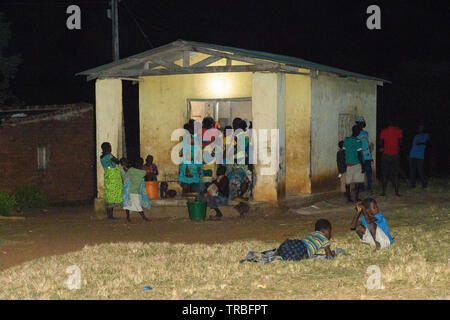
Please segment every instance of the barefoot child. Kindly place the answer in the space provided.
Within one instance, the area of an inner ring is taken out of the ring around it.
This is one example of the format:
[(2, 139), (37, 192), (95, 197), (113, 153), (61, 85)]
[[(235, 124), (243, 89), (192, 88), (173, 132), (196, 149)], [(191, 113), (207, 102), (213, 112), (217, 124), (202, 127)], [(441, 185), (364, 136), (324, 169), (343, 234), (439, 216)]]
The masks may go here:
[(123, 207), (126, 212), (127, 220), (130, 221), (130, 212), (138, 212), (145, 221), (149, 221), (148, 220), (143, 211), (143, 207), (150, 209), (150, 201), (149, 201), (144, 181), (145, 174), (147, 173), (143, 170), (141, 170), (143, 163), (143, 159), (139, 158), (134, 164), (134, 166), (128, 169), (124, 175), (123, 198)]
[(356, 230), (356, 232), (362, 241), (377, 249), (383, 248), (391, 246), (393, 242), (388, 225), (383, 214), (379, 209), (375, 200), (371, 198), (366, 198), (355, 206), (356, 212), (351, 225), (351, 230)]

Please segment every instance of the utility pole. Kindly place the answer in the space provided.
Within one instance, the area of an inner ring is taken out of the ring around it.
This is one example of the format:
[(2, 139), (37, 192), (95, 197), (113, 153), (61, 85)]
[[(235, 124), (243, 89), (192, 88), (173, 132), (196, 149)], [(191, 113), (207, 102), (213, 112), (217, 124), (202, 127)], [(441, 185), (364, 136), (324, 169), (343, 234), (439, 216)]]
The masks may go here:
[[(112, 21), (112, 51), (113, 61), (119, 61), (119, 30), (118, 7), (118, 2), (121, 0), (110, 0), (111, 12), (110, 17)], [(125, 123), (124, 119), (123, 106), (122, 109), (122, 130), (121, 134), (122, 146), (122, 156), (125, 157), (127, 156), (126, 147)]]
[(119, 0), (110, 0), (111, 2), (111, 9), (112, 31), (112, 39), (113, 57), (113, 61), (118, 61), (119, 59), (119, 31), (118, 10), (118, 4)]

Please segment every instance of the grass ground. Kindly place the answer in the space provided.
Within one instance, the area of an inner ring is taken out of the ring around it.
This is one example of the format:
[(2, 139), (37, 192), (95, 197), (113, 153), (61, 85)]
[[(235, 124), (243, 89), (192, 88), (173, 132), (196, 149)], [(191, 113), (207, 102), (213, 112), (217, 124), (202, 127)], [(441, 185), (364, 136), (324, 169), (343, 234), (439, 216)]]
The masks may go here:
[[(220, 244), (189, 244), (126, 242), (88, 246), (79, 251), (62, 255), (39, 258), (8, 269), (0, 273), (0, 299), (7, 299), (449, 299), (450, 276), (449, 259), (450, 201), (399, 208), (385, 212), (394, 240), (393, 247), (376, 252), (359, 241), (355, 234), (347, 231), (335, 232), (332, 241), (333, 248), (339, 247), (345, 249), (351, 255), (339, 257), (333, 261), (321, 261), (309, 260), (297, 262), (275, 262), (270, 264), (238, 263), (250, 251), (260, 251), (276, 247), (280, 242), (266, 241), (242, 240)], [(69, 276), (65, 269), (75, 264), (81, 269), (81, 290), (68, 290), (66, 283)], [(366, 272), (370, 264), (380, 267), (382, 289), (367, 289), (366, 284), (369, 276)], [(151, 286), (153, 290), (143, 291), (144, 286)]]

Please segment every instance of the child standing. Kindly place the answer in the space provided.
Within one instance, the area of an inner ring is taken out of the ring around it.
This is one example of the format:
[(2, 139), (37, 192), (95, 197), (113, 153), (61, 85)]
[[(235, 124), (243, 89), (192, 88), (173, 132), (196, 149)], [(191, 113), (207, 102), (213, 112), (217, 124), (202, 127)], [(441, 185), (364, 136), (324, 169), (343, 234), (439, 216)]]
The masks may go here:
[(129, 168), (124, 176), (123, 197), (123, 207), (126, 212), (127, 220), (130, 221), (130, 212), (139, 212), (144, 221), (148, 221), (148, 220), (143, 211), (143, 207), (150, 209), (150, 203), (145, 186), (144, 179), (146, 172), (140, 169), (143, 165), (143, 161), (141, 157), (135, 162), (134, 167)]
[(354, 185), (355, 197), (355, 202), (360, 201), (359, 196), (359, 191), (358, 184), (363, 183), (364, 181), (364, 172), (362, 152), (362, 146), (361, 142), (357, 137), (360, 132), (360, 128), (356, 125), (352, 127), (352, 136), (348, 137), (344, 139), (343, 149), (345, 150), (345, 158), (347, 167), (346, 170), (346, 191), (348, 202), (352, 202), (351, 195), (351, 186)]
[(146, 162), (143, 166), (142, 168), (146, 173), (145, 177), (145, 181), (157, 181), (158, 172), (158, 168), (157, 167), (153, 162), (153, 157), (152, 155), (148, 155), (146, 158)]
[(123, 181), (124, 181), (124, 177), (128, 169), (129, 165), (128, 160), (124, 157), (120, 159), (119, 164), (120, 173), (122, 180)]
[(346, 192), (346, 166), (347, 168), (345, 157), (345, 151), (343, 148), (344, 141), (342, 139), (338, 144), (339, 150), (336, 155), (337, 166), (338, 170), (338, 177), (340, 180), (340, 191), (345, 194)]
[(383, 248), (391, 246), (393, 242), (388, 225), (383, 214), (379, 209), (375, 200), (371, 198), (366, 198), (355, 206), (356, 212), (351, 225), (351, 230), (356, 230), (356, 232), (362, 241), (377, 249)]
[(145, 179), (145, 185), (147, 192), (148, 196), (151, 198), (157, 198), (158, 184), (157, 180), (158, 170), (157, 166), (153, 163), (153, 156), (149, 154), (146, 158), (146, 163), (140, 168), (146, 172)]

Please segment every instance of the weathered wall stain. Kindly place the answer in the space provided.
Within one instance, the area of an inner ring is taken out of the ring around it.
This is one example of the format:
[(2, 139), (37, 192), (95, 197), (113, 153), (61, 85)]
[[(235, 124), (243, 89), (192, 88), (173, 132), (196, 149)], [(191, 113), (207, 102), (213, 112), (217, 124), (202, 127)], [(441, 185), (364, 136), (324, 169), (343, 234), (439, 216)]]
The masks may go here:
[(109, 142), (111, 145), (113, 155), (119, 158), (122, 157), (122, 84), (120, 79), (98, 79), (96, 82), (96, 151), (97, 173), (97, 186), (98, 198), (103, 198), (104, 190), (104, 171), (100, 162), (100, 156), (102, 152), (101, 145), (104, 142)]
[(314, 175), (312, 178), (311, 183), (312, 193), (330, 191), (339, 189), (338, 188), (340, 183), (336, 173), (332, 172), (332, 173), (318, 175)]
[[(284, 75), (274, 73), (258, 72), (254, 72), (252, 82), (252, 99), (253, 129), (258, 130), (263, 129), (268, 130), (268, 139), (270, 140), (270, 129), (276, 129), (285, 130), (285, 128), (279, 128), (279, 125), (285, 123), (278, 117), (284, 117), (285, 90), (284, 89)], [(256, 183), (254, 189), (254, 200), (277, 200), (279, 196), (284, 198), (284, 187), (280, 186), (284, 181), (285, 172), (279, 172), (280, 166), (276, 166), (276, 171), (271, 175), (265, 175), (261, 174), (262, 168), (267, 166), (258, 161), (255, 167), (257, 176)], [(270, 153), (277, 151), (271, 149)], [(280, 159), (285, 158), (281, 154)], [(268, 141), (270, 147), (271, 141)], [(285, 148), (284, 145), (279, 148)]]
[(357, 80), (325, 75), (319, 75), (318, 79), (312, 79), (311, 104), (311, 159), (312, 191), (323, 190), (331, 190), (335, 188), (337, 184), (337, 173), (336, 156), (338, 140), (338, 118), (340, 113), (346, 113), (355, 116), (359, 115), (364, 116), (367, 125), (366, 129), (369, 133), (370, 142), (375, 142), (376, 128), (376, 100), (377, 82), (366, 80)]
[(287, 74), (286, 77), (286, 168), (286, 194), (311, 193), (310, 172), (310, 127), (311, 105), (311, 80), (309, 76), (305, 75), (299, 75)]

